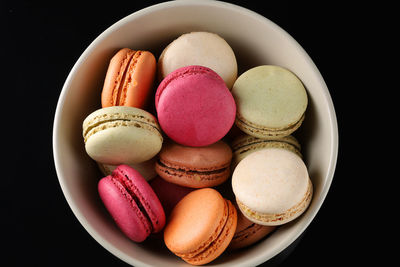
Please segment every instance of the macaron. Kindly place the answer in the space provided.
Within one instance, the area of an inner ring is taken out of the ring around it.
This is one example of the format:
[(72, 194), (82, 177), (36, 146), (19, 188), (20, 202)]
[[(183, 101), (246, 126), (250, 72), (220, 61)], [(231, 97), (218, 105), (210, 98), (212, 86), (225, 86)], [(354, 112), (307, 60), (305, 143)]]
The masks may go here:
[(237, 107), (237, 111), (235, 123), (241, 130), (250, 135), (261, 138), (268, 137), (286, 136), (292, 133), (299, 128), (303, 121), (308, 103), (307, 93), (302, 83), (298, 77), (287, 69), (278, 66), (268, 65), (263, 65), (248, 70), (239, 76), (235, 82), (232, 89), (232, 93), (235, 99)]
[(230, 201), (223, 198), (215, 189), (209, 188), (205, 188), (196, 190), (188, 194), (176, 205), (171, 214), (164, 230), (164, 241), (168, 249), (188, 263), (194, 265), (200, 265), (208, 263), (212, 261), (222, 254), (228, 246), (233, 237), (237, 223), (237, 212), (234, 206)]
[[(150, 181), (151, 180), (157, 176), (157, 174), (155, 170), (155, 165), (157, 158), (158, 157), (154, 157), (149, 160), (143, 162), (131, 164), (127, 164), (131, 167), (138, 171), (146, 180), (146, 181)], [(101, 163), (97, 163), (102, 173), (106, 176), (110, 175), (112, 172), (118, 165), (114, 165)]]
[(213, 69), (225, 82), (227, 87), (230, 89), (237, 77), (237, 62), (234, 52), (228, 43), (221, 37), (215, 33), (205, 32), (190, 32), (182, 35), (169, 44), (163, 51), (160, 56), (158, 62), (158, 73), (160, 81), (170, 73), (179, 68), (192, 65), (200, 65)]
[(114, 106), (97, 110), (87, 116), (83, 123), (83, 136), (85, 144), (85, 148), (88, 155), (97, 162), (113, 165), (139, 163), (149, 160), (155, 156), (161, 149), (163, 138), (159, 126), (155, 117), (151, 114), (141, 109), (132, 107), (120, 106)]
[(160, 201), (163, 207), (167, 219), (175, 206), (182, 198), (195, 189), (181, 186), (168, 182), (160, 177), (158, 176), (149, 182), (150, 185), (153, 189)]
[(233, 125), (235, 119), (236, 109), (234, 98), (220, 76), (212, 70), (206, 67), (200, 66), (187, 66), (176, 70), (169, 74), (159, 85), (155, 97), (155, 105), (157, 112), (158, 120), (164, 133), (177, 143), (187, 146), (206, 146), (216, 142), (224, 137)]
[(156, 72), (156, 61), (154, 56), (150, 51), (132, 50), (128, 48), (123, 48), (116, 53), (110, 61), (106, 75), (101, 96), (102, 107), (117, 106), (128, 106), (140, 108), (144, 108), (146, 104), (152, 88)]
[(294, 136), (290, 135), (282, 137), (272, 138), (259, 138), (245, 134), (237, 138), (233, 141), (231, 146), (233, 152), (232, 167), (233, 170), (241, 160), (253, 152), (266, 148), (281, 148), (286, 149), (294, 153), (300, 157), (302, 157), (301, 150), (301, 145)]
[(156, 172), (165, 180), (172, 183), (187, 187), (196, 188), (200, 188), (216, 186), (226, 181), (230, 175), (230, 168), (232, 156), (232, 149), (222, 140), (210, 145), (202, 147), (190, 147), (181, 145), (171, 141), (165, 142), (159, 154), (159, 158), (156, 163)]
[(246, 218), (242, 213), (243, 212), (238, 212), (237, 228), (230, 244), (228, 248), (231, 249), (238, 249), (250, 246), (250, 245), (254, 244), (264, 238), (276, 228), (276, 226), (266, 226), (254, 223)]
[(251, 221), (258, 224), (274, 226), (283, 224), (293, 220), (302, 214), (310, 204), (313, 192), (312, 182), (309, 177), (307, 169), (301, 158), (294, 153), (282, 148), (266, 148), (252, 153), (242, 160), (236, 167), (232, 176), (232, 188), (235, 195), (238, 206), (242, 213)]
[(160, 202), (153, 190), (143, 177), (134, 169), (126, 165), (120, 165), (108, 176), (101, 179), (98, 184), (98, 190), (100, 197), (108, 211), (121, 231), (130, 239), (136, 242), (142, 242), (152, 233), (156, 233), (161, 231), (165, 225), (166, 221), (164, 211)]

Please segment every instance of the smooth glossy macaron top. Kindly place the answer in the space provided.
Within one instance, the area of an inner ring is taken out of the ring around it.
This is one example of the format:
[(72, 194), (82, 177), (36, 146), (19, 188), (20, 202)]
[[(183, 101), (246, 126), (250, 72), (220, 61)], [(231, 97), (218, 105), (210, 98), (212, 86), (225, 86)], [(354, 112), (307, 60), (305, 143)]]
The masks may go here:
[(232, 93), (235, 99), (237, 106), (237, 113), (236, 124), (240, 129), (249, 134), (257, 137), (280, 136), (289, 135), (298, 128), (304, 118), (304, 114), (308, 103), (307, 93), (301, 81), (293, 73), (286, 69), (278, 66), (268, 65), (263, 65), (248, 70), (239, 76), (232, 89)]
[(158, 73), (160, 81), (170, 73), (179, 68), (192, 65), (200, 65), (210, 68), (220, 75), (225, 82), (228, 88), (230, 89), (237, 77), (237, 64), (235, 55), (232, 49), (224, 39), (215, 33), (205, 32), (191, 32), (182, 35), (171, 43), (165, 48), (160, 56), (158, 63)]
[(129, 166), (125, 165), (120, 165), (108, 176), (100, 180), (98, 184), (98, 188), (99, 194), (105, 206), (120, 229), (132, 240), (138, 242), (142, 242), (152, 233), (156, 233), (162, 230), (166, 222), (164, 211), (160, 202), (153, 190), (143, 177), (135, 170)]
[(236, 111), (236, 106), (232, 95), (220, 76), (211, 69), (201, 66), (188, 66), (176, 70), (171, 73), (160, 83), (155, 96), (155, 104), (157, 112), (158, 120), (162, 129), (172, 140), (183, 145), (190, 146), (205, 146), (214, 143), (222, 138), (227, 133), (234, 123)]
[(237, 216), (236, 209), (230, 201), (223, 198), (215, 189), (209, 188), (204, 188), (193, 191), (187, 195), (176, 205), (171, 214), (164, 230), (164, 240), (167, 247), (174, 253), (190, 264), (198, 265), (205, 264), (212, 261), (222, 253), (230, 243), (236, 228), (237, 220)]
[(163, 138), (159, 126), (155, 117), (147, 111), (138, 108), (122, 106), (114, 106), (100, 109), (99, 109), (87, 116), (83, 123), (83, 134), (86, 151), (91, 158), (98, 162), (112, 165), (137, 163), (149, 160), (157, 154), (161, 149)]
[(144, 108), (151, 92), (156, 72), (156, 61), (154, 56), (151, 52), (138, 50), (139, 51), (132, 50), (128, 48), (123, 48), (116, 53), (110, 61), (105, 79), (101, 97), (102, 107), (117, 106), (129, 106), (133, 107)]
[(239, 206), (246, 217), (254, 222), (265, 225), (278, 225), (289, 221), (299, 216), (306, 208), (310, 202), (312, 191), (311, 181), (309, 177), (307, 169), (302, 159), (295, 154), (285, 149), (279, 148), (267, 148), (252, 153), (242, 160), (235, 169), (232, 176), (232, 188)]
[(210, 145), (202, 147), (190, 147), (181, 145), (169, 140), (165, 142), (158, 156), (159, 158), (156, 164), (156, 172), (162, 177), (168, 181), (183, 186), (194, 188), (199, 188), (215, 186), (220, 184), (228, 178), (230, 174), (230, 167), (232, 156), (232, 150), (226, 143), (220, 140)]

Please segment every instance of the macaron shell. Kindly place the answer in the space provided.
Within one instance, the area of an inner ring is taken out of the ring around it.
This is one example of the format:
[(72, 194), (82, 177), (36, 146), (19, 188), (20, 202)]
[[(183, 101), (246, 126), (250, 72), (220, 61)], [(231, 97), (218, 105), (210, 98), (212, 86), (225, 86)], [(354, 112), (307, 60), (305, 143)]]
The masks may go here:
[(103, 88), (101, 97), (102, 107), (117, 106), (129, 106), (133, 107), (144, 108), (149, 95), (151, 91), (156, 71), (156, 61), (154, 56), (151, 52), (145, 51), (135, 51), (128, 48), (124, 48), (119, 50), (110, 61)]
[(183, 146), (174, 142), (170, 141), (164, 144), (159, 154), (159, 159), (156, 164), (156, 172), (167, 181), (183, 186), (197, 188), (211, 187), (222, 183), (228, 179), (230, 174), (230, 165), (232, 157), (232, 152), (229, 146), (221, 140), (211, 145), (203, 147), (191, 147)]
[(130, 106), (135, 107), (144, 108), (148, 102), (150, 93), (151, 93), (156, 71), (156, 60), (153, 54), (147, 51), (142, 51), (140, 57), (136, 63), (136, 67), (132, 70), (131, 77), (132, 77), (126, 94), (126, 98), (124, 104), (126, 106)]
[(191, 258), (182, 257), (182, 259), (190, 264), (195, 265), (201, 265), (206, 264), (212, 261), (222, 254), (227, 248), (231, 242), (234, 235), (237, 224), (237, 213), (236, 209), (232, 203), (228, 200), (226, 200), (228, 207), (228, 218), (222, 231), (216, 240), (212, 242), (212, 243), (207, 249), (202, 252)]
[[(301, 81), (290, 71), (281, 67), (269, 65), (264, 65), (250, 69), (239, 76), (232, 89), (232, 93), (235, 99), (237, 106), (237, 117), (236, 122), (237, 126), (247, 133), (259, 137), (265, 136), (265, 132), (271, 131), (270, 135), (288, 135), (300, 126), (299, 122), (304, 119), (304, 115), (308, 102), (306, 91)], [(252, 133), (248, 128), (255, 128)], [(279, 133), (272, 133), (277, 130)]]
[(238, 206), (244, 216), (250, 220), (256, 223), (261, 225), (272, 226), (278, 226), (289, 222), (295, 219), (301, 215), (307, 209), (311, 202), (313, 193), (313, 189), (311, 181), (309, 181), (309, 185), (306, 193), (301, 201), (286, 211), (281, 213), (264, 213), (258, 212), (252, 209), (245, 205), (237, 199)]
[(130, 192), (134, 192), (135, 196), (137, 200), (140, 204), (146, 211), (147, 216), (150, 220), (152, 224), (152, 232), (156, 233), (162, 230), (165, 225), (166, 220), (165, 213), (161, 204), (157, 196), (147, 181), (143, 178), (139, 172), (129, 166), (125, 165), (119, 165), (113, 172), (114, 175), (118, 175), (122, 176), (125, 181), (125, 185), (128, 187)]
[(239, 129), (248, 134), (260, 138), (274, 138), (283, 137), (291, 134), (299, 128), (302, 124), (305, 118), (304, 113), (298, 121), (291, 125), (280, 128), (274, 128), (266, 127), (262, 125), (253, 123), (245, 118), (239, 114), (237, 114), (235, 124)]
[(117, 225), (127, 237), (136, 242), (142, 242), (151, 234), (151, 225), (144, 217), (130, 195), (123, 186), (111, 178), (111, 176), (107, 176), (99, 181), (98, 186), (98, 192), (105, 206)]
[(155, 102), (156, 106), (159, 123), (164, 132), (172, 139), (178, 143), (188, 146), (205, 146), (213, 143), (221, 139), (227, 133), (234, 123), (236, 111), (236, 107), (235, 102), (231, 94), (221, 78), (214, 72), (207, 68), (199, 66), (189, 66), (177, 70), (173, 72), (162, 81), (157, 90)]
[(242, 212), (238, 212), (237, 227), (233, 238), (229, 245), (229, 249), (237, 249), (246, 247), (251, 245), (257, 242), (265, 237), (275, 229), (276, 229), (276, 226), (266, 226), (257, 224), (251, 221), (244, 216)]
[(222, 196), (215, 190), (210, 188), (205, 188), (196, 190), (188, 194), (176, 205), (171, 214), (164, 230), (164, 240), (167, 247), (173, 252), (178, 255), (196, 255), (199, 248), (208, 246), (211, 242), (217, 238), (226, 222), (228, 217), (228, 208), (226, 203)]
[(160, 81), (170, 73), (179, 68), (191, 65), (201, 65), (212, 69), (222, 77), (228, 88), (231, 88), (237, 76), (237, 64), (235, 55), (232, 49), (226, 41), (217, 34), (206, 32), (190, 32), (182, 35), (171, 43), (165, 48), (160, 56), (158, 64), (159, 74)]
[(231, 160), (232, 156), (232, 151), (230, 147), (223, 141), (219, 141), (210, 145), (202, 147), (190, 147), (181, 145), (169, 140), (164, 143), (162, 149), (159, 154), (160, 159), (164, 160), (171, 164), (179, 166), (184, 169), (191, 170), (206, 170), (206, 171), (218, 169), (222, 166), (227, 166)]
[(136, 52), (128, 48), (123, 48), (118, 51), (111, 59), (106, 74), (102, 92), (101, 99), (102, 107), (106, 107), (119, 105), (118, 96), (118, 91), (122, 86), (124, 82), (124, 78), (125, 70), (129, 67), (130, 61), (133, 56)]
[(149, 113), (141, 109), (130, 107), (115, 106), (100, 109), (89, 115), (83, 122), (83, 135), (85, 142), (85, 147), (86, 151), (91, 158), (98, 162), (113, 165), (139, 163), (149, 160), (153, 157), (160, 151), (163, 139), (156, 119)]
[(284, 149), (274, 148), (267, 148), (252, 153), (245, 158), (238, 164), (233, 173), (232, 180), (232, 187), (239, 207), (247, 218), (256, 223), (266, 225), (278, 225), (289, 221), (295, 218), (305, 211), (311, 201), (312, 191), (312, 185), (308, 175), (307, 169), (303, 161), (295, 154)]

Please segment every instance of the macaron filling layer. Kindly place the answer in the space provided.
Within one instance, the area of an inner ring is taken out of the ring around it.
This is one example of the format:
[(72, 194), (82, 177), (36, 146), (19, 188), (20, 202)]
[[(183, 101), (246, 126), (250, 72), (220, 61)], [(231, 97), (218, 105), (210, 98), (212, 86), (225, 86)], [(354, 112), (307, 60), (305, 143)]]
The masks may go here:
[(112, 101), (111, 106), (117, 106), (124, 105), (126, 98), (127, 89), (130, 85), (132, 81), (132, 75), (135, 69), (138, 60), (142, 53), (142, 51), (131, 51), (127, 53), (126, 57), (121, 65), (121, 68), (118, 74), (118, 77), (113, 90), (112, 97)]
[(162, 135), (155, 121), (150, 120), (145, 117), (141, 115), (126, 114), (118, 113), (112, 114), (106, 114), (97, 116), (92, 119), (84, 129), (83, 135), (85, 144), (89, 137), (98, 132), (105, 129), (114, 127), (125, 126), (133, 126), (139, 128), (145, 128), (160, 136), (162, 139)]
[[(121, 193), (129, 202), (134, 212), (138, 217), (140, 221), (143, 225), (143, 229), (145, 229), (146, 233), (146, 235), (149, 235), (152, 231), (152, 225), (150, 221), (148, 216), (145, 215), (146, 213), (142, 205), (138, 206), (138, 201), (136, 201), (135, 197), (128, 191), (126, 186), (118, 179), (110, 175), (105, 179), (109, 179)], [(118, 225), (118, 221), (116, 221), (117, 223)]]
[(160, 159), (157, 161), (157, 165), (159, 165), (159, 169), (160, 169), (167, 174), (180, 177), (185, 176), (185, 177), (189, 175), (189, 176), (193, 177), (194, 180), (205, 179), (210, 180), (217, 179), (221, 176), (217, 174), (219, 174), (224, 175), (228, 170), (229, 172), (229, 165), (225, 165), (214, 169), (212, 168), (208, 170), (197, 170), (186, 168), (182, 166), (179, 166), (171, 164)]
[(255, 223), (253, 223), (247, 227), (234, 235), (232, 242), (239, 242), (250, 237), (256, 233), (264, 227), (266, 227)]
[(268, 147), (269, 145), (274, 147), (285, 148), (295, 153), (301, 157), (302, 157), (300, 150), (300, 146), (299, 145), (289, 141), (281, 139), (265, 139), (255, 138), (255, 137), (251, 139), (248, 139), (240, 143), (234, 145), (232, 149), (235, 154), (243, 154), (247, 152), (255, 149)]
[(146, 229), (149, 229), (150, 232), (153, 232), (155, 225), (159, 224), (157, 216), (153, 213), (149, 205), (138, 189), (133, 183), (130, 179), (129, 176), (124, 173), (121, 169), (116, 169), (111, 175), (112, 179), (117, 181), (123, 185), (126, 191), (132, 199), (131, 202), (134, 207), (136, 206), (140, 212), (138, 212), (138, 216), (139, 214), (142, 222), (147, 225)]
[(258, 135), (263, 136), (283, 136), (291, 134), (293, 132), (299, 128), (304, 120), (305, 116), (305, 114), (302, 115), (299, 120), (292, 124), (288, 126), (280, 128), (272, 128), (264, 127), (260, 125), (256, 124), (244, 119), (244, 118), (237, 113), (236, 115), (235, 124), (241, 129), (247, 133), (250, 134)]

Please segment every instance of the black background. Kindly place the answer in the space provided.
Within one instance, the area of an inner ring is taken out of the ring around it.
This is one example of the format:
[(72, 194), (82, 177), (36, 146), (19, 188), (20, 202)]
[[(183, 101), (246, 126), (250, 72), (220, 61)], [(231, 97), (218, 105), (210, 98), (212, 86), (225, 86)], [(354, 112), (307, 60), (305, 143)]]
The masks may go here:
[[(129, 266), (100, 246), (85, 230), (74, 216), (66, 201), (59, 185), (55, 170), (52, 152), (52, 135), (53, 119), (59, 94), (70, 70), (83, 51), (101, 32), (120, 19), (140, 9), (160, 1), (116, 1), (101, 2), (1, 1), (1, 48), (3, 107), (3, 122), (2, 129), (5, 133), (5, 162), (2, 167), (4, 176), (1, 191), (3, 210), (1, 217), (3, 250), (1, 260), (8, 266)], [(295, 38), (315, 62), (326, 82), (335, 106), (339, 129), (339, 155), (333, 183), (324, 204), (291, 254), (285, 253), (272, 260), (282, 266), (335, 266), (344, 263), (359, 263), (364, 258), (369, 259), (369, 255), (362, 250), (362, 256), (357, 253), (359, 245), (367, 240), (368, 234), (359, 234), (358, 230), (365, 222), (354, 217), (364, 202), (350, 181), (364, 179), (354, 174), (356, 155), (354, 141), (356, 134), (349, 128), (359, 116), (359, 111), (348, 106), (354, 91), (360, 90), (353, 81), (359, 76), (353, 70), (363, 64), (359, 59), (365, 56), (360, 40), (364, 38), (368, 22), (366, 4), (353, 7), (335, 1), (309, 4), (299, 1), (229, 1), (248, 8), (263, 15), (279, 25)]]

